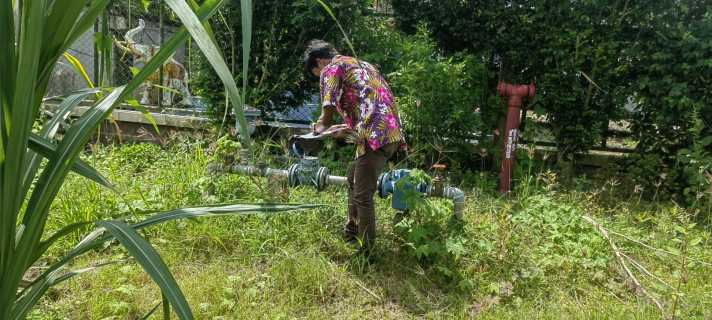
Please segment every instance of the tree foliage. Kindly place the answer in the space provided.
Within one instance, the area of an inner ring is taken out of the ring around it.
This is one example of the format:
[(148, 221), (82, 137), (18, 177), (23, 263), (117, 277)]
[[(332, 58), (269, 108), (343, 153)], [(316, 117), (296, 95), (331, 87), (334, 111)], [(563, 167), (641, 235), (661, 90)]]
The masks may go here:
[(626, 57), (629, 37), (636, 32), (631, 24), (633, 3), (609, 0), (591, 1), (548, 1), (540, 0), (518, 1), (447, 1), (437, 3), (415, 0), (394, 0), (393, 5), (399, 25), (406, 32), (422, 22), (436, 41), (448, 52), (466, 50), (480, 55), (489, 61), (491, 70), (490, 89), (494, 90), (501, 79), (511, 83), (528, 83), (535, 80), (538, 90), (536, 105), (544, 107), (548, 111), (560, 151), (567, 153), (589, 150), (599, 139), (609, 120), (618, 118), (631, 93), (625, 89), (629, 87), (630, 61)]
[[(637, 155), (651, 154), (659, 163), (654, 168), (675, 166), (683, 158), (680, 152), (694, 150), (696, 141), (706, 142), (712, 122), (712, 107), (710, 103), (712, 42), (711, 20), (712, 4), (708, 1), (687, 0), (645, 1), (614, 0), (566, 1), (531, 0), (463, 1), (392, 0), (398, 28), (411, 34), (421, 25), (443, 50), (453, 53), (465, 50), (484, 58), (490, 66), (490, 89), (494, 90), (501, 79), (513, 83), (536, 82), (538, 95), (533, 104), (546, 110), (560, 151), (566, 153), (587, 151), (597, 143), (611, 120), (629, 120), (639, 142)], [(686, 174), (679, 182), (682, 187), (700, 179)], [(711, 146), (703, 142), (700, 146), (709, 153)], [(657, 175), (650, 172), (650, 182)], [(695, 168), (704, 171), (712, 168)]]
[[(310, 100), (317, 91), (317, 82), (303, 71), (302, 53), (311, 39), (322, 39), (332, 42), (340, 52), (349, 53), (338, 28), (331, 18), (326, 15), (322, 6), (317, 1), (295, 0), (288, 1), (256, 1), (253, 5), (254, 20), (253, 24), (252, 47), (248, 74), (249, 78), (246, 99), (246, 103), (266, 111), (284, 111)], [(227, 63), (233, 70), (233, 74), (242, 69), (242, 35), (232, 30), (240, 30), (240, 3), (232, 0), (220, 11), (221, 15), (213, 18), (211, 22), (219, 46)], [(214, 119), (223, 119), (225, 97), (218, 80), (211, 68), (199, 59), (195, 59), (196, 63), (192, 79), (194, 88), (211, 106), (208, 111)], [(365, 3), (353, 0), (345, 0), (337, 2), (328, 2), (342, 25), (350, 26), (361, 16)]]

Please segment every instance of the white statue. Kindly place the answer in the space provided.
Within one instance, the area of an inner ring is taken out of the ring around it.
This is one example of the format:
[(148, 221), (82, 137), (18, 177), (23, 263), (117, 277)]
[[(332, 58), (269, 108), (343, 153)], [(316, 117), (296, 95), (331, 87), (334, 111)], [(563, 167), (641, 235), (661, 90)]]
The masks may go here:
[[(162, 85), (180, 92), (184, 97), (184, 102), (190, 105), (190, 93), (188, 89), (188, 75), (184, 66), (182, 65), (171, 56), (163, 65), (164, 82)], [(113, 40), (119, 49), (134, 55), (136, 60), (146, 63), (153, 58), (160, 48), (159, 46), (151, 45), (139, 44), (134, 41), (133, 37), (146, 27), (143, 20), (139, 18), (139, 26), (128, 31), (124, 37), (124, 41)], [(159, 72), (157, 71), (149, 77), (144, 85), (142, 96), (141, 103), (145, 105), (149, 104), (149, 95), (154, 83), (159, 81)], [(173, 92), (166, 90), (163, 94), (163, 105), (168, 106), (172, 105), (173, 97)]]

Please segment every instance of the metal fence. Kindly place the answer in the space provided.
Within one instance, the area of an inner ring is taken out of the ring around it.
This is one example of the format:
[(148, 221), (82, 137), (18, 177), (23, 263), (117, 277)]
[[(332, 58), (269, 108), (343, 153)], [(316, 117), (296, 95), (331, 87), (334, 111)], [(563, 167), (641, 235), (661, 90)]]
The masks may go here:
[[(171, 19), (170, 10), (162, 8), (136, 8), (135, 4), (120, 1), (117, 5), (108, 8), (106, 24), (100, 16), (93, 28), (82, 35), (66, 52), (77, 59), (81, 64), (87, 76), (94, 86), (104, 85), (113, 87), (127, 84), (133, 77), (135, 71), (140, 70), (165, 42), (177, 32), (181, 25), (176, 20)], [(65, 94), (90, 87), (85, 78), (70, 62), (67, 58), (62, 57), (55, 68), (50, 80), (46, 94), (47, 97)], [(190, 73), (188, 60), (189, 56), (188, 44), (184, 44), (158, 73), (150, 78), (155, 85), (162, 85), (175, 89), (181, 89), (180, 85), (170, 82), (178, 73), (186, 81), (184, 93), (190, 96), (187, 86), (187, 81)], [(181, 102), (182, 95), (171, 95), (169, 102), (160, 99), (164, 90), (145, 84), (134, 93), (135, 98), (142, 101), (145, 106), (171, 107)], [(105, 24), (109, 36), (114, 39), (111, 51), (111, 63), (104, 74), (104, 80), (100, 79), (102, 58), (95, 41), (96, 35), (102, 33)], [(174, 74), (174, 69), (183, 70)], [(144, 98), (145, 91), (149, 95)], [(151, 6), (163, 6), (155, 4)]]

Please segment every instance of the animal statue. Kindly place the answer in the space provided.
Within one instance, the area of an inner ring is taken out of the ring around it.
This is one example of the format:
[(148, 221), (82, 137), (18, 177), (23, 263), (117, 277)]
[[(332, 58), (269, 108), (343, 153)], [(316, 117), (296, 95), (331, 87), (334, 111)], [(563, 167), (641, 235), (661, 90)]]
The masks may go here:
[[(124, 36), (124, 41), (113, 40), (118, 48), (133, 55), (137, 61), (146, 63), (153, 58), (160, 48), (159, 46), (142, 44), (136, 43), (133, 39), (134, 36), (142, 31), (145, 27), (145, 22), (139, 18), (139, 26), (126, 32)], [(184, 102), (190, 105), (190, 93), (188, 89), (188, 75), (184, 66), (177, 61), (171, 56), (163, 65), (164, 83), (160, 84), (179, 92), (184, 96)], [(145, 81), (142, 95), (141, 104), (147, 105), (150, 102), (149, 97), (153, 84), (159, 81), (159, 72), (157, 71)], [(163, 95), (163, 105), (168, 106), (172, 105), (174, 96), (173, 92), (166, 90)]]

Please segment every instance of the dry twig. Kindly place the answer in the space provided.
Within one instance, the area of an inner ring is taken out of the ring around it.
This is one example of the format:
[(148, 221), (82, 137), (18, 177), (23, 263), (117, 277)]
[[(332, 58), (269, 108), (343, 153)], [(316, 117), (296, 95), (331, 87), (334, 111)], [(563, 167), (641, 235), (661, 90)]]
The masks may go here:
[(355, 281), (357, 285), (358, 285), (373, 296), (378, 300), (381, 300), (381, 298), (373, 292), (367, 288), (358, 281)]
[(656, 280), (670, 288), (674, 289), (674, 287), (673, 287), (661, 279), (650, 272), (639, 263), (627, 255), (623, 253), (620, 254), (627, 259), (632, 263), (634, 267), (650, 277)]
[[(635, 239), (620, 233), (601, 227), (609, 233), (615, 235), (619, 236), (627, 240), (657, 252), (663, 253), (675, 256), (681, 256), (681, 254), (677, 254), (672, 252), (660, 249), (653, 247)], [(705, 266), (712, 266), (712, 264), (707, 262), (702, 261), (688, 257), (685, 258)]]
[(635, 277), (625, 262), (623, 256), (618, 248), (610, 237), (606, 229), (602, 227), (599, 223), (595, 221), (591, 218), (587, 216), (582, 216), (582, 218), (592, 224), (608, 241), (612, 248), (617, 259), (619, 263), (623, 268), (636, 287), (636, 293), (638, 290), (654, 302), (661, 311), (664, 316), (664, 309), (661, 302), (647, 292), (645, 289)]

